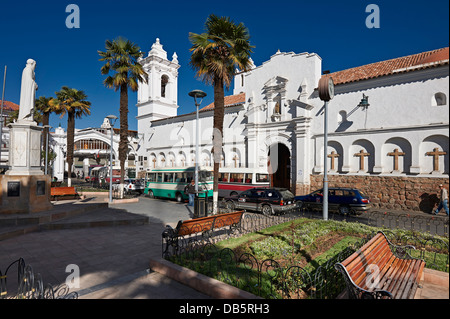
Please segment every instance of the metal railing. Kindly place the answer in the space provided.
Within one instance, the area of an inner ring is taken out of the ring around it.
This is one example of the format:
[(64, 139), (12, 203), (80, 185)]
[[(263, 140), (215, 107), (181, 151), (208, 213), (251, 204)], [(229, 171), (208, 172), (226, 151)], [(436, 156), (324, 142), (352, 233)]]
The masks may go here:
[(0, 269), (0, 299), (77, 299), (79, 295), (75, 292), (69, 292), (69, 287), (65, 284), (55, 286), (48, 283), (44, 284), (42, 277), (39, 273), (35, 273), (31, 265), (27, 265), (22, 257), (19, 259), (11, 263), (3, 273)]

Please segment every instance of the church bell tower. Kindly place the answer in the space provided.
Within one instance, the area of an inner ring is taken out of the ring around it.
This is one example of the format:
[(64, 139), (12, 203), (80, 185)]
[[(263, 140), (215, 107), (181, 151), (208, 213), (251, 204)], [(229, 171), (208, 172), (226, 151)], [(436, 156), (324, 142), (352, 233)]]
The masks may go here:
[(176, 53), (173, 54), (172, 61), (167, 59), (167, 53), (163, 48), (158, 38), (157, 38), (150, 51), (147, 57), (141, 58), (139, 61), (148, 75), (148, 83), (139, 82), (137, 108), (138, 132), (144, 132), (149, 127), (151, 121), (169, 117), (176, 116), (178, 107), (177, 98), (178, 70), (180, 66), (178, 62)]

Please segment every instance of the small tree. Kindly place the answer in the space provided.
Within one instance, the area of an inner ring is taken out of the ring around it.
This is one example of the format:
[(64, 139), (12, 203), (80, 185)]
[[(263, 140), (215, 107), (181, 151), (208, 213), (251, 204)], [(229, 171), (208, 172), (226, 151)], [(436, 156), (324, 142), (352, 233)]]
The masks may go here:
[(67, 151), (66, 160), (68, 164), (68, 186), (71, 186), (71, 177), (73, 162), (75, 119), (80, 118), (84, 115), (90, 115), (90, 102), (86, 101), (87, 95), (82, 91), (64, 86), (59, 92), (55, 92), (57, 99), (53, 99), (49, 102), (58, 114), (61, 114), (61, 119), (66, 114), (68, 115), (67, 136)]

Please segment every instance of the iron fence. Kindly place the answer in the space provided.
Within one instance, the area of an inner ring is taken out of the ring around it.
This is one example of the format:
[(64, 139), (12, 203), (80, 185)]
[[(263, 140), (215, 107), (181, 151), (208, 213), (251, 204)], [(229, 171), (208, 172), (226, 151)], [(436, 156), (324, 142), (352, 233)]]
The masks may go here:
[(35, 273), (31, 265), (27, 265), (22, 257), (19, 259), (11, 263), (3, 273), (0, 269), (0, 299), (77, 299), (79, 295), (75, 292), (69, 292), (69, 287), (65, 284), (55, 286), (48, 283), (44, 284), (42, 277), (39, 273)]
[[(344, 215), (330, 211), (328, 217), (331, 220), (354, 222), (365, 224), (371, 226), (389, 229), (397, 229), (414, 230), (422, 232), (427, 232), (431, 234), (447, 237), (449, 236), (449, 216), (444, 216), (426, 215), (410, 213), (402, 213), (386, 211), (370, 211), (363, 213), (360, 215)], [(298, 212), (300, 217), (313, 218), (322, 218), (322, 215), (316, 211), (303, 209), (299, 209)]]

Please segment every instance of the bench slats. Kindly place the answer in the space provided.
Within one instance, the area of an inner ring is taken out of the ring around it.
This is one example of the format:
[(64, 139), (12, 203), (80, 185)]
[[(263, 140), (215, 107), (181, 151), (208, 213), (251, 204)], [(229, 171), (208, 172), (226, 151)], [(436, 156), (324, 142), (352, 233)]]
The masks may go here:
[(228, 226), (238, 224), (240, 221), (244, 212), (240, 211), (238, 212), (229, 213), (223, 214), (215, 215), (184, 221), (180, 221), (177, 226), (177, 236), (184, 236), (201, 232), (206, 232), (214, 229)]
[[(380, 290), (389, 291), (394, 299), (399, 299), (412, 298), (417, 288), (417, 286), (426, 263), (422, 259), (408, 258), (403, 259), (397, 257), (393, 254), (388, 241), (383, 233), (379, 232), (357, 251), (340, 264), (345, 267), (344, 276), (348, 275), (357, 287), (366, 291), (373, 292)], [(374, 287), (370, 287), (374, 284), (373, 280), (380, 280)], [(374, 265), (379, 268), (370, 269), (369, 265)], [(378, 277), (374, 278), (376, 274), (375, 271), (378, 271)]]
[(393, 295), (395, 299), (400, 293), (401, 295), (401, 287), (404, 280), (408, 274), (408, 271), (412, 263), (407, 260), (403, 260), (399, 268), (398, 266), (395, 276), (392, 280), (388, 287), (388, 289)]
[(202, 232), (207, 231), (211, 229), (213, 224), (213, 220), (212, 216), (208, 216), (210, 217), (204, 217), (186, 221), (183, 221), (180, 225), (180, 222), (177, 227), (178, 231), (178, 236), (183, 236), (199, 232)]
[(77, 193), (75, 189), (75, 187), (51, 187), (51, 195), (54, 196), (72, 195), (76, 195)]
[[(425, 263), (418, 260), (415, 266), (415, 270), (412, 275), (409, 279), (404, 291), (404, 292), (401, 297), (401, 299), (406, 299), (410, 297), (412, 295), (413, 297), (417, 288), (417, 285), (415, 285), (415, 282), (417, 282), (421, 279), (418, 276), (422, 274), (425, 266)], [(411, 290), (410, 294), (407, 292)]]
[(373, 246), (373, 245), (380, 242), (382, 240), (381, 239), (378, 233), (377, 235), (370, 240), (354, 253), (345, 260), (341, 264), (348, 269), (350, 269), (359, 261), (354, 261), (354, 259), (358, 257), (361, 253), (366, 251), (369, 252), (376, 246)]
[(220, 228), (239, 223), (240, 220), (243, 212), (235, 212), (231, 213), (218, 215), (217, 216), (214, 221), (214, 228)]
[[(360, 277), (353, 281), (358, 285), (367, 290), (365, 283), (366, 283), (366, 279), (368, 275), (374, 276), (376, 274), (368, 273), (369, 269), (367, 267), (370, 265), (377, 265), (378, 269), (372, 269), (372, 271), (377, 271), (380, 277), (381, 277), (386, 270), (395, 259), (395, 258), (389, 248), (385, 246), (382, 252), (377, 256), (368, 258), (367, 263), (360, 263)], [(354, 276), (350, 274), (353, 277)]]
[(350, 266), (346, 267), (355, 284), (359, 285), (365, 281), (367, 274), (367, 267), (372, 264), (377, 264), (379, 268), (382, 268), (387, 261), (392, 255), (390, 249), (387, 244), (377, 242), (375, 242), (379, 244), (376, 246), (371, 246), (372, 249), (369, 253), (365, 252), (361, 252), (357, 258), (355, 258), (352, 265), (354, 267), (349, 269)]
[(52, 200), (65, 199), (79, 198), (79, 196), (77, 192), (76, 191), (75, 187), (51, 187), (50, 195)]

